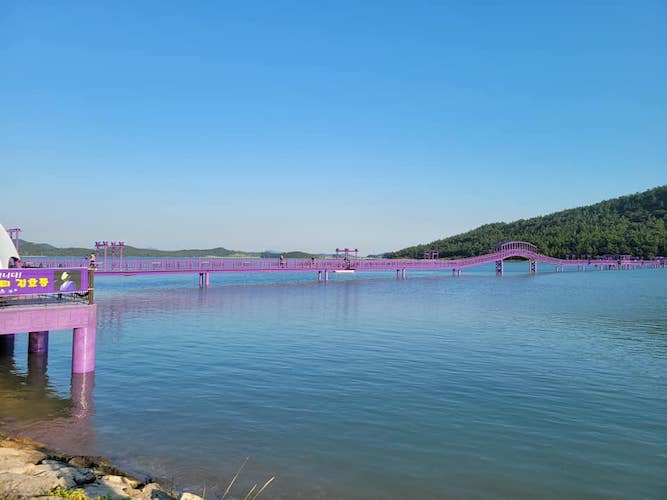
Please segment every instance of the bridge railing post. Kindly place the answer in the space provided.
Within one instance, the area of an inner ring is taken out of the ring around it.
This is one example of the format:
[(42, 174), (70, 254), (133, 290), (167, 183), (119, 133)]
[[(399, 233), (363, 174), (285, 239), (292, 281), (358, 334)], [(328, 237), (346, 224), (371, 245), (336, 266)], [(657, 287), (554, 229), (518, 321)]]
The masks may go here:
[(94, 285), (95, 265), (93, 260), (90, 265), (88, 271), (88, 303), (93, 305), (94, 301)]

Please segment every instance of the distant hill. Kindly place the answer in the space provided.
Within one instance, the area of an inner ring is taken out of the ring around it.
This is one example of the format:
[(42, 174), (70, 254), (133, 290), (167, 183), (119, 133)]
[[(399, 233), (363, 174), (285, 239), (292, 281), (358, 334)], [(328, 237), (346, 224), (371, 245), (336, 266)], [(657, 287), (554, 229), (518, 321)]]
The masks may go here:
[[(123, 255), (127, 257), (207, 257), (211, 256), (218, 257), (249, 257), (278, 258), (281, 254), (265, 252), (242, 252), (219, 247), (208, 249), (189, 249), (169, 251), (150, 249), (138, 248), (128, 245), (124, 245)], [(48, 244), (40, 243), (34, 243), (24, 240), (20, 240), (20, 252), (21, 256), (73, 256), (82, 257), (90, 255), (94, 251), (94, 247), (88, 248), (73, 247), (59, 248)], [(298, 251), (286, 252), (281, 255), (287, 258), (307, 258), (312, 256), (312, 254)]]
[(93, 251), (89, 248), (70, 247), (62, 249), (49, 244), (39, 243), (34, 243), (20, 239), (19, 252), (21, 256), (76, 256), (80, 257), (87, 256)]
[(579, 255), (627, 254), (645, 258), (652, 258), (656, 256), (667, 256), (667, 185), (640, 193), (600, 202), (592, 205), (570, 209), (539, 217), (524, 219), (509, 223), (493, 223), (484, 225), (465, 233), (384, 254), (390, 258), (422, 257), (424, 250), (439, 251), (439, 258), (453, 258), (475, 256), (490, 252), (497, 242), (517, 240), (535, 243), (541, 253), (555, 257), (563, 257), (574, 254)]

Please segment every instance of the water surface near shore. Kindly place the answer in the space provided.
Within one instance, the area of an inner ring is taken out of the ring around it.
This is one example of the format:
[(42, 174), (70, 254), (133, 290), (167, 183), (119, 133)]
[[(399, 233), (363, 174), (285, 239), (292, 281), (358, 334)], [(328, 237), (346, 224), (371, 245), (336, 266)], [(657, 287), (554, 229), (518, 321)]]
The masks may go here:
[(97, 278), (96, 294), (99, 310), (97, 365), (94, 390), (87, 401), (72, 401), (70, 390), (71, 333), (52, 332), (47, 369), (28, 365), (26, 335), (17, 336), (14, 363), (4, 361), (0, 387), (3, 397), (2, 421), (12, 429), (78, 453), (102, 453), (124, 465), (173, 479), (179, 484), (221, 493), (245, 457), (251, 457), (242, 476), (243, 486), (277, 476), (266, 497), (293, 498), (604, 497), (663, 497), (667, 492), (667, 270), (650, 270), (527, 274), (527, 263), (509, 263), (501, 279), (489, 267), (454, 278), (447, 274), (411, 273), (407, 280), (396, 280), (388, 273), (334, 277), (328, 284), (318, 284), (311, 275), (212, 275), (212, 288), (198, 290), (196, 276)]

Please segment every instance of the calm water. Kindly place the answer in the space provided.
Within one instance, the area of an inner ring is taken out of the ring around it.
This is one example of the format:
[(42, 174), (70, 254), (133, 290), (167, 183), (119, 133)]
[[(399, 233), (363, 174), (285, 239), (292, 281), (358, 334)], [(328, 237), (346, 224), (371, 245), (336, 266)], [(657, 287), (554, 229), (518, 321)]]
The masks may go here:
[(412, 273), (407, 280), (395, 280), (390, 273), (336, 277), (326, 285), (316, 283), (311, 275), (259, 276), (213, 275), (211, 289), (198, 290), (196, 276), (148, 278), (98, 278), (96, 294), (99, 310), (97, 369), (92, 396), (76, 386), (74, 401), (70, 395), (71, 332), (52, 332), (47, 372), (32, 358), (28, 367), (26, 335), (17, 336), (14, 362), (5, 361), (0, 374), (1, 418), (10, 427), (71, 451), (104, 454), (126, 467), (144, 470), (207, 494), (221, 493), (245, 457), (250, 457), (235, 492), (277, 476), (264, 498), (547, 498), (580, 497), (667, 498), (667, 270), (653, 270), (524, 274), (528, 265), (515, 263), (504, 278), (496, 278), (488, 268), (459, 277)]

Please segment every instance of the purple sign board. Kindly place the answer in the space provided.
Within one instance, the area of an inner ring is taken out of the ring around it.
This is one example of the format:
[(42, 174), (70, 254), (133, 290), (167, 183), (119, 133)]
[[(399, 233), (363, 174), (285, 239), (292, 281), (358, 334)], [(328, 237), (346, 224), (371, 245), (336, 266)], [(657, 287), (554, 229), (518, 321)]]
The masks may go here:
[(0, 297), (56, 293), (84, 293), (88, 291), (88, 270), (84, 268), (61, 268), (53, 269), (31, 268), (17, 268), (15, 269), (0, 269)]

